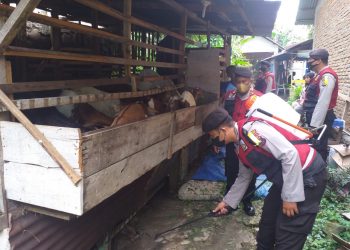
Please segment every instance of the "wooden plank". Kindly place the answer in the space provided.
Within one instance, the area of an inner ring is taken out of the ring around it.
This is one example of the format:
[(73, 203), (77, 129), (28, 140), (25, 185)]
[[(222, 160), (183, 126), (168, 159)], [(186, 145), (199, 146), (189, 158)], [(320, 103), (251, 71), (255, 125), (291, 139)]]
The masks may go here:
[(87, 62), (92, 62), (108, 64), (113, 64), (147, 66), (154, 67), (177, 68), (186, 68), (185, 64), (170, 63), (160, 62), (150, 62), (138, 60), (104, 56), (87, 54), (72, 53), (66, 52), (44, 50), (24, 48), (19, 47), (9, 46), (6, 50), (2, 52), (2, 55), (9, 56), (27, 57), (36, 58), (50, 59), (63, 60), (80, 61)]
[[(131, 40), (121, 36), (108, 32), (98, 29), (74, 23), (68, 21), (60, 20), (56, 18), (46, 16), (39, 14), (32, 13), (30, 17), (28, 18), (30, 21), (37, 22), (42, 24), (49, 25), (53, 27), (64, 28), (74, 31), (94, 36), (99, 38), (100, 37), (113, 41), (118, 42), (127, 43), (131, 45), (146, 48), (152, 49), (157, 51), (161, 51), (167, 53), (180, 55), (184, 55), (184, 52), (159, 46), (153, 45)], [(4, 4), (0, 4), (0, 11), (5, 15), (9, 16), (12, 12), (14, 8)]]
[(196, 107), (189, 107), (189, 108), (178, 110), (176, 111), (175, 128), (175, 134), (179, 133), (181, 131), (190, 127), (194, 125), (195, 121), (195, 115)]
[(193, 126), (179, 133), (174, 136), (173, 145), (173, 152), (176, 152), (192, 142), (198, 138), (203, 135), (202, 129), (201, 126)]
[(25, 164), (14, 162), (6, 162), (4, 165), (5, 188), (9, 199), (55, 210), (77, 215), (82, 215), (82, 193), (83, 183), (81, 182), (76, 186), (69, 180), (61, 169), (55, 168), (46, 168), (30, 164)]
[(63, 220), (69, 220), (76, 219), (76, 216), (74, 215), (59, 211), (41, 207), (33, 205), (23, 203), (21, 206), (24, 210), (33, 212), (39, 214), (57, 218)]
[[(141, 97), (153, 95), (158, 94), (180, 88), (181, 88), (185, 85), (181, 84), (174, 87), (167, 87), (159, 89), (153, 89), (144, 91), (126, 92), (115, 93), (95, 94), (91, 94), (71, 96), (48, 97), (42, 98), (22, 99), (18, 100), (14, 100), (12, 104), (19, 109), (22, 110), (39, 108), (57, 106), (81, 103), (89, 103), (103, 101), (119, 99), (125, 99)], [(7, 107), (0, 103), (0, 111), (4, 111), (8, 110)]]
[(187, 16), (194, 21), (204, 26), (209, 28), (210, 30), (218, 32), (225, 35), (230, 35), (226, 31), (219, 28), (215, 26), (201, 18), (197, 16), (197, 14), (185, 8), (185, 7), (173, 0), (159, 0), (162, 2), (166, 4), (176, 11), (177, 11), (180, 13), (186, 13)]
[(87, 211), (94, 207), (118, 191), (125, 186), (131, 183), (140, 177), (160, 163), (167, 157), (167, 150), (168, 138), (143, 150), (96, 173), (84, 179), (84, 211)]
[(0, 31), (0, 48), (2, 48), (6, 47), (11, 44), (11, 43), (16, 36), (19, 30), (24, 26), (27, 19), (40, 2), (42, 0), (21, 0), (17, 5), (16, 9), (14, 10), (3, 26)]
[(126, 16), (122, 13), (98, 1), (94, 0), (73, 0), (81, 4), (91, 8), (99, 11), (105, 14), (123, 21), (127, 21), (135, 25), (159, 32), (173, 37), (191, 44), (194, 44), (194, 41), (188, 39), (184, 36), (175, 32), (173, 32), (161, 27), (145, 21), (134, 17), (132, 16)]
[[(0, 133), (4, 160), (7, 161), (40, 166), (47, 169), (52, 168), (59, 168), (59, 166), (49, 155), (20, 123), (13, 122), (1, 121), (0, 124)], [(82, 158), (80, 145), (81, 141), (80, 129), (60, 127), (36, 125), (37, 128), (65, 158), (68, 163), (77, 171), (79, 172), (82, 167), (81, 158)]]
[(218, 97), (220, 93), (220, 72), (219, 55), (221, 50), (212, 48), (211, 49), (201, 50), (191, 50), (188, 55), (187, 60), (188, 67), (186, 73), (186, 81), (189, 87), (199, 87), (204, 90), (216, 94)]
[[(169, 133), (171, 117), (170, 113), (164, 114), (149, 118), (145, 120), (123, 126), (102, 131), (98, 133), (94, 133), (83, 135), (83, 161), (84, 165), (83, 176), (89, 176), (99, 171), (108, 167), (117, 162), (158, 142), (163, 140), (169, 136)], [(117, 138), (112, 141), (111, 138)]]
[(195, 121), (195, 125), (197, 126), (201, 126), (202, 122), (209, 113), (215, 110), (218, 106), (218, 101), (216, 101), (211, 103), (197, 107), (196, 106)]
[[(5, 93), (9, 94), (26, 92), (41, 91), (45, 90), (66, 89), (71, 89), (85, 87), (104, 86), (120, 84), (130, 84), (130, 77), (124, 77), (122, 78), (117, 78), (109, 79), (111, 78), (89, 79), (69, 80), (47, 81), (25, 82), (15, 82), (12, 84), (0, 84), (0, 89), (4, 91)], [(150, 82), (162, 80), (171, 79), (169, 80), (175, 79), (179, 76), (176, 75), (170, 75), (166, 76), (160, 76), (144, 77), (134, 76), (138, 82), (142, 81), (146, 81)]]
[[(84, 212), (94, 207), (118, 191), (125, 186), (129, 184), (156, 166), (167, 158), (167, 148), (169, 139), (164, 140), (130, 156), (123, 160), (111, 165), (99, 172), (84, 179)], [(174, 143), (173, 148), (175, 152), (184, 147), (189, 143), (202, 135), (201, 127), (192, 127), (174, 136)], [(117, 177), (119, 181), (115, 181)]]
[(37, 141), (49, 154), (60, 166), (72, 181), (76, 185), (82, 178), (74, 171), (70, 165), (62, 155), (57, 150), (52, 144), (42, 133), (38, 128), (34, 126), (31, 122), (12, 102), (0, 89), (0, 99), (3, 104), (11, 113), (15, 118), (23, 124), (23, 125), (29, 132)]
[(103, 86), (113, 85), (120, 84), (130, 84), (130, 78), (126, 77), (122, 78), (110, 79), (111, 78), (92, 79), (68, 80), (50, 81), (25, 82), (15, 82), (12, 84), (4, 84), (0, 85), (0, 89), (9, 94), (18, 93), (37, 91), (49, 90), (62, 89), (71, 89), (84, 87)]

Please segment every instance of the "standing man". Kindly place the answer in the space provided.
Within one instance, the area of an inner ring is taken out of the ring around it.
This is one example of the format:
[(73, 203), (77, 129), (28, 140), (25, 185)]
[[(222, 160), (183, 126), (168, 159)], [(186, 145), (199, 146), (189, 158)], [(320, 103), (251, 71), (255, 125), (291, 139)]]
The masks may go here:
[(338, 77), (335, 71), (328, 66), (328, 60), (329, 54), (326, 49), (317, 49), (310, 52), (308, 62), (308, 68), (317, 74), (313, 79), (306, 92), (306, 95), (303, 107), (306, 112), (306, 120), (310, 127), (318, 127), (326, 123), (327, 128), (319, 144), (315, 148), (321, 155), (324, 160), (327, 160), (328, 152), (327, 146), (331, 128), (334, 120), (336, 118), (333, 110), (336, 104), (338, 93)]
[(237, 146), (238, 156), (241, 162), (237, 179), (223, 199), (212, 212), (220, 214), (227, 214), (229, 207), (236, 207), (244, 195), (254, 173), (259, 174), (265, 174), (273, 184), (268, 195), (265, 199), (257, 237), (257, 250), (302, 250), (308, 234), (311, 232), (327, 182), (327, 174), (326, 165), (321, 156), (311, 147), (307, 144), (294, 144), (290, 141), (301, 140), (291, 132), (272, 122), (252, 117), (234, 122), (225, 110), (219, 108), (208, 115), (202, 123), (202, 128), (213, 140), (224, 144), (233, 143)]
[[(258, 91), (252, 89), (252, 73), (250, 69), (246, 67), (235, 67), (230, 73), (232, 74), (230, 76), (233, 81), (235, 88), (235, 92), (227, 92), (225, 101), (224, 106), (226, 110), (235, 120), (239, 120), (244, 119), (248, 109), (246, 105), (247, 100), (254, 95), (259, 96), (263, 95)], [(226, 191), (225, 193), (227, 193), (236, 179), (239, 171), (239, 161), (237, 156), (235, 152), (235, 147), (234, 143), (229, 143), (226, 145), (225, 168), (225, 174), (227, 178)], [(246, 194), (251, 194), (244, 199), (243, 200), (243, 208), (246, 214), (250, 216), (255, 215), (255, 209), (253, 206), (251, 201), (254, 196), (253, 190), (255, 189), (256, 175), (254, 175), (247, 190)]]
[(260, 64), (260, 69), (262, 72), (262, 77), (265, 81), (266, 85), (266, 88), (265, 93), (274, 92), (276, 92), (276, 86), (275, 77), (273, 73), (271, 72), (270, 71), (271, 64), (269, 62), (265, 61), (261, 61)]

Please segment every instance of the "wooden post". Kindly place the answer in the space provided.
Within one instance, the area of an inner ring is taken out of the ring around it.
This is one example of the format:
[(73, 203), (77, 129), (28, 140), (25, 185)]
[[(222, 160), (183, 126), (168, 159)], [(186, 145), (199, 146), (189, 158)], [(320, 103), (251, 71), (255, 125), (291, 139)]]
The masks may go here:
[(175, 129), (176, 117), (176, 112), (172, 112), (172, 115), (170, 127), (170, 131), (168, 145), (168, 157), (166, 158), (170, 159), (172, 158), (173, 152), (173, 139), (176, 128)]
[(21, 0), (6, 22), (3, 26), (0, 31), (0, 48), (8, 47), (16, 36), (18, 32), (22, 27), (25, 23), (28, 17), (29, 17), (40, 2), (42, 0)]
[[(0, 56), (0, 84), (12, 84), (12, 75), (11, 64), (8, 60), (7, 62), (4, 56)], [(12, 119), (11, 118), (9, 112), (1, 112), (0, 115), (0, 120), (4, 120), (8, 121)], [(2, 16), (0, 18), (0, 30), (3, 25), (4, 25), (6, 21), (6, 17)], [(10, 97), (12, 98), (12, 94)]]
[(132, 92), (136, 92), (137, 90), (137, 86), (136, 77), (134, 76), (133, 75), (130, 79), (131, 84)]
[(8, 224), (8, 219), (6, 199), (6, 193), (4, 187), (4, 167), (2, 147), (2, 143), (0, 139), (0, 231), (8, 227), (9, 223)]
[[(4, 165), (3, 156), (2, 143), (0, 139), (0, 231), (6, 228), (8, 228), (9, 225), (7, 209), (7, 199), (5, 190), (4, 185)], [(12, 75), (11, 73), (11, 77), (8, 76), (9, 70), (8, 61), (7, 63), (4, 56), (0, 56), (0, 84), (12, 83)], [(10, 119), (9, 114), (8, 112), (1, 112), (0, 115), (0, 120), (8, 120)], [(2, 27), (6, 21), (5, 17), (0, 17), (0, 28), (3, 28)]]
[(189, 161), (189, 145), (187, 145), (187, 146), (182, 149), (181, 148), (180, 157), (180, 164), (179, 175), (179, 179), (182, 183), (184, 181), (188, 171)]
[(5, 107), (11, 112), (14, 117), (22, 123), (22, 124), (28, 131), (48, 153), (59, 165), (64, 171), (71, 179), (74, 184), (77, 184), (82, 178), (77, 174), (66, 160), (57, 150), (52, 144), (30, 121), (13, 103), (1, 89), (0, 91), (0, 100)]
[[(126, 39), (129, 40), (131, 39), (131, 24), (128, 20), (128, 19), (123, 21), (123, 34)], [(132, 11), (132, 0), (124, 0), (124, 15), (129, 18), (131, 17)], [(131, 51), (131, 47), (130, 43), (126, 43), (128, 42), (124, 43), (122, 48), (123, 50), (123, 57), (128, 59), (132, 59)], [(131, 74), (131, 69), (130, 65), (124, 65), (125, 69), (125, 74), (126, 76), (130, 76)]]
[[(184, 11), (181, 16), (180, 27), (180, 34), (184, 36), (186, 36), (187, 20), (188, 19), (187, 16), (186, 12)], [(185, 42), (181, 41), (180, 42), (179, 50), (183, 52), (185, 55)], [(179, 69), (178, 72), (179, 77), (178, 82), (178, 83), (182, 82), (183, 73), (184, 73), (182, 69)], [(182, 55), (180, 56), (179, 57), (179, 63), (184, 64), (185, 62), (185, 57), (186, 56)]]

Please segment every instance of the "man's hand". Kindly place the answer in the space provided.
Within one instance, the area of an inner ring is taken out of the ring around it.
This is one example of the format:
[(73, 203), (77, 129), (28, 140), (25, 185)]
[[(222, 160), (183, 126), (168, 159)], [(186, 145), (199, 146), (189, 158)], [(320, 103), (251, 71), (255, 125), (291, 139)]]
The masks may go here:
[(216, 207), (213, 211), (213, 213), (216, 213), (220, 215), (224, 215), (228, 213), (229, 212), (227, 208), (228, 205), (223, 201), (221, 201)]
[(214, 153), (217, 154), (219, 153), (220, 149), (221, 148), (214, 145), (212, 147)]
[(295, 202), (289, 202), (283, 201), (283, 214), (284, 214), (289, 217), (292, 217), (300, 212), (298, 210), (297, 203)]

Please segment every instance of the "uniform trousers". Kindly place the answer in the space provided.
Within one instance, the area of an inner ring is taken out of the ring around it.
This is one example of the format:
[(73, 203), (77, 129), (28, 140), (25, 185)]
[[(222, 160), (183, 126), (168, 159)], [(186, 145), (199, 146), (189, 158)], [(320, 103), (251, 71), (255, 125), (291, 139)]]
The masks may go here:
[(325, 190), (328, 177), (328, 173), (325, 167), (322, 171), (313, 176), (313, 181), (317, 186), (304, 188), (305, 194), (305, 201), (298, 203), (299, 214), (289, 217), (282, 213), (281, 187), (274, 185), (271, 188), (268, 195), (265, 199), (262, 215), (259, 225), (259, 231), (257, 237), (257, 250), (302, 250), (308, 234), (311, 232), (319, 207), (320, 201)]
[[(328, 156), (328, 141), (331, 131), (333, 123), (336, 117), (333, 110), (328, 110), (324, 123), (325, 124), (327, 125), (327, 128), (324, 133), (319, 142), (314, 147), (320, 154), (322, 157), (324, 161), (326, 161)], [(307, 110), (306, 113), (306, 120), (309, 125), (310, 125), (311, 120), (313, 112), (313, 110)], [(318, 136), (319, 135), (315, 135), (316, 139)]]

